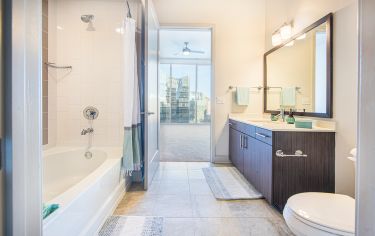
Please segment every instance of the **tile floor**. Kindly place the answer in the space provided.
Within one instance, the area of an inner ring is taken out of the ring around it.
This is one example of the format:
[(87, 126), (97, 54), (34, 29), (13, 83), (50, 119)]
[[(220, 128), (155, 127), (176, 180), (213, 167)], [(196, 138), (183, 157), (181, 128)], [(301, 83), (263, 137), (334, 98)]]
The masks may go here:
[(184, 236), (217, 236), (222, 235), (239, 236), (256, 235), (262, 236), (285, 235), (292, 235), (285, 224), (281, 214), (279, 213), (263, 200), (218, 201), (213, 196), (210, 189), (205, 180), (203, 173), (201, 169), (211, 164), (204, 162), (162, 162), (151, 186), (147, 192), (143, 191), (141, 186), (133, 186), (119, 204), (114, 213), (116, 215), (141, 216), (160, 216), (164, 217), (163, 231), (165, 236), (173, 235)]

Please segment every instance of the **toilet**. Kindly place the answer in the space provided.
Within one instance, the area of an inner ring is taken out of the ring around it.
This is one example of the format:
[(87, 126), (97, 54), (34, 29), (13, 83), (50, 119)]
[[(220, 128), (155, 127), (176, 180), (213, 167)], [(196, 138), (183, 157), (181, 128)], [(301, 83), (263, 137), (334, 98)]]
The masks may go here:
[[(283, 214), (286, 223), (292, 232), (297, 236), (330, 236), (334, 235), (353, 236), (355, 235), (355, 199), (345, 195), (319, 192), (307, 192), (297, 194), (290, 197), (287, 202), (284, 209)], [(355, 163), (356, 159), (355, 148), (350, 153), (354, 156), (348, 158)]]

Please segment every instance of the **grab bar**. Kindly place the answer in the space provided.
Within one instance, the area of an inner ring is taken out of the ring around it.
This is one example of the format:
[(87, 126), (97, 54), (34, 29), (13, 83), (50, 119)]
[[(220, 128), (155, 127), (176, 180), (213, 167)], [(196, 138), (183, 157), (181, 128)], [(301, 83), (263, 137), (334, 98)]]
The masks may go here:
[(282, 150), (277, 150), (276, 152), (276, 156), (279, 157), (283, 158), (284, 157), (308, 157), (308, 155), (307, 154), (303, 154), (303, 151), (299, 150), (297, 150), (296, 149), (295, 154), (284, 154)]
[(45, 62), (44, 64), (49, 67), (57, 69), (72, 69), (72, 66), (58, 66), (54, 64), (56, 63)]

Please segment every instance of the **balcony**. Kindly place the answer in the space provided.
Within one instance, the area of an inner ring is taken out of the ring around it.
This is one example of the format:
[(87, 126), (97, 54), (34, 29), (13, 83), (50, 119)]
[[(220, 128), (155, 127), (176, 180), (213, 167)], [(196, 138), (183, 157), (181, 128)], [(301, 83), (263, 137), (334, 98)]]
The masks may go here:
[(160, 125), (160, 151), (161, 161), (183, 162), (190, 161), (210, 161), (210, 124), (164, 124), (166, 123)]

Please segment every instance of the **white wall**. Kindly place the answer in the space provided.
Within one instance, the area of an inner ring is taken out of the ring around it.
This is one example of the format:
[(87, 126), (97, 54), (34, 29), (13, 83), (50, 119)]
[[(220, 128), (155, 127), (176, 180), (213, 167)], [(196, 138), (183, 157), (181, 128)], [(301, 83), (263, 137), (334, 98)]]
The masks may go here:
[(282, 25), (286, 19), (294, 21), (295, 33), (306, 27), (330, 12), (334, 12), (333, 71), (333, 107), (334, 111), (333, 118), (337, 123), (336, 144), (336, 168), (335, 172), (336, 180), (336, 192), (347, 194), (354, 196), (354, 169), (351, 162), (346, 159), (350, 149), (356, 146), (357, 114), (357, 5), (354, 0), (336, 0), (332, 1), (318, 0), (309, 0), (305, 1), (291, 0), (282, 1), (274, 0), (267, 0), (266, 15), (266, 36), (265, 40), (267, 49), (271, 49), (271, 36), (275, 29)]
[[(265, 6), (263, 1), (251, 0), (237, 0), (233, 1), (223, 0), (208, 0), (204, 1), (194, 0), (185, 1), (167, 0), (153, 0), (160, 23), (163, 25), (190, 25), (194, 26), (199, 25), (213, 25), (214, 29), (213, 34), (213, 57), (215, 84), (214, 88), (215, 92), (215, 96), (220, 98), (225, 104), (215, 104), (214, 123), (215, 133), (214, 140), (216, 145), (215, 152), (215, 162), (228, 161), (228, 128), (226, 124), (229, 113), (237, 109), (232, 103), (232, 95), (228, 90), (228, 86), (257, 86), (262, 85), (262, 58), (264, 51), (264, 20)], [(250, 94), (250, 107), (240, 111), (248, 113), (262, 113), (262, 93), (255, 92)]]
[(306, 27), (327, 14), (331, 12), (335, 12), (340, 9), (354, 2), (354, 0), (294, 0), (266, 0), (266, 32), (265, 36), (266, 48), (267, 50), (272, 48), (271, 40), (271, 36), (274, 31), (278, 28), (285, 22), (293, 22), (293, 30), (295, 34), (299, 32)]
[[(50, 47), (55, 46), (56, 48), (50, 50), (50, 61), (60, 65), (69, 65), (73, 67), (72, 71), (50, 69), (51, 92), (50, 97), (55, 91), (56, 101), (50, 100), (50, 105), (56, 108), (56, 122), (50, 125), (56, 125), (56, 134), (50, 137), (55, 137), (57, 145), (86, 145), (89, 137), (80, 135), (81, 130), (88, 127), (88, 121), (83, 118), (83, 109), (87, 106), (96, 106), (99, 110), (99, 117), (94, 122), (94, 134), (93, 145), (102, 146), (122, 146), (123, 127), (122, 122), (123, 111), (122, 100), (122, 55), (121, 51), (122, 47), (121, 34), (115, 31), (122, 26), (122, 21), (126, 15), (124, 1), (90, 1), (56, 0), (54, 7), (50, 12), (54, 14), (55, 19), (51, 18), (51, 25), (50, 34), (56, 33), (50, 36), (51, 41)], [(91, 14), (95, 15), (94, 26), (97, 30), (93, 32), (86, 31), (87, 25), (80, 20), (82, 14)], [(54, 118), (52, 114), (50, 121)]]

